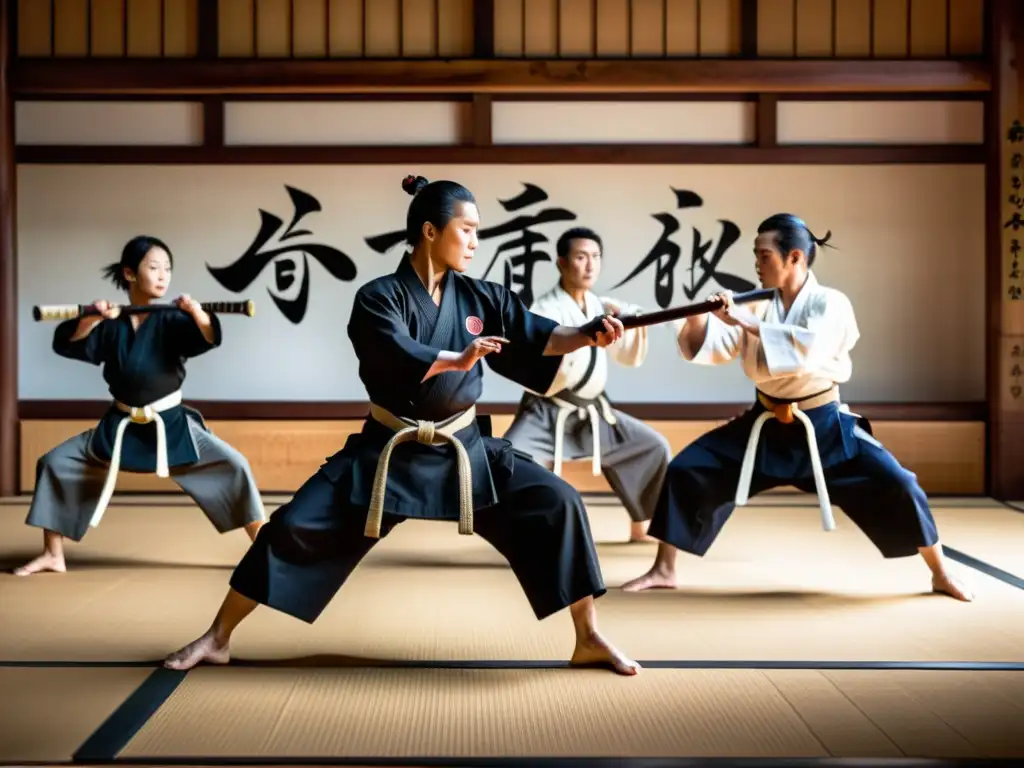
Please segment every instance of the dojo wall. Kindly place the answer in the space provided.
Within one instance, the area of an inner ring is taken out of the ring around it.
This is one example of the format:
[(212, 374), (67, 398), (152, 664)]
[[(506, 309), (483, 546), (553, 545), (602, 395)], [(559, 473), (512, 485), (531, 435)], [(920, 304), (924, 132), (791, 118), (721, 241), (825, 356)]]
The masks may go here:
[[(202, 5), (216, 5), (219, 28), (215, 42), (216, 55), (230, 58), (323, 57), (469, 57), (473, 55), (474, 0), (202, 0)], [(495, 0), (492, 23), (493, 51), (498, 57), (644, 58), (653, 56), (718, 58), (741, 55), (745, 35), (744, 0)], [(757, 22), (753, 34), (754, 52), (761, 57), (911, 58), (979, 55), (983, 46), (982, 0), (756, 0)], [(191, 58), (199, 54), (199, 0), (18, 0), (18, 39), (21, 55), (35, 57), (66, 56)]]
[[(107, 396), (99, 370), (56, 357), (50, 350), (52, 325), (30, 322), (32, 305), (88, 301), (114, 295), (98, 273), (131, 235), (146, 231), (168, 239), (177, 257), (173, 290), (206, 300), (253, 298), (258, 309), (256, 318), (226, 317), (224, 348), (190, 363), (185, 397), (200, 403), (216, 430), (248, 456), (264, 490), (292, 491), (357, 427), (366, 403), (345, 329), (353, 292), (363, 282), (395, 269), (401, 248), (374, 252), (366, 238), (401, 229), (408, 200), (398, 185), (404, 173), (457, 178), (475, 190), (486, 228), (555, 208), (573, 220), (539, 224), (534, 293), (554, 284), (553, 244), (564, 227), (579, 223), (597, 227), (605, 238), (606, 259), (599, 289), (657, 310), (654, 264), (616, 288), (649, 253), (673, 216), (679, 228), (668, 237), (680, 250), (666, 305), (699, 300), (720, 287), (713, 278), (688, 297), (695, 228), (712, 256), (727, 220), (738, 228), (738, 237), (716, 268), (752, 282), (751, 246), (758, 221), (778, 209), (798, 212), (818, 231), (832, 229), (835, 248), (822, 252), (814, 268), (822, 281), (848, 293), (857, 309), (862, 338), (854, 353), (855, 377), (843, 389), (845, 399), (876, 420), (877, 432), (933, 493), (979, 493), (984, 488), (984, 172), (980, 163), (928, 163), (852, 165), (795, 164), (423, 165), (22, 164), (18, 171), (19, 378), (22, 489), (31, 490), (36, 456), (93, 421)], [(668, 142), (741, 146), (752, 141), (756, 113), (748, 100), (632, 102), (598, 101), (536, 102), (510, 99), (492, 104), (494, 145)], [(455, 145), (462, 139), (464, 102), (434, 101), (273, 102), (225, 100), (223, 134), (225, 146)], [(946, 147), (952, 152), (982, 143), (982, 104), (968, 100), (838, 102), (782, 100), (774, 127), (779, 145)], [(609, 385), (611, 399), (656, 424), (677, 449), (749, 403), (752, 389), (737, 365), (702, 369), (680, 359), (667, 327), (651, 329), (651, 355), (640, 370), (613, 368)], [(189, 147), (203, 143), (202, 112), (196, 104), (169, 102), (30, 101), (17, 104), (17, 142), (23, 148), (97, 145)], [(216, 282), (209, 268), (230, 265), (244, 253), (260, 229), (261, 216), (281, 219), (265, 250), (288, 243), (328, 245), (350, 258), (358, 273), (353, 281), (337, 280), (310, 257), (308, 305), (300, 322), (289, 321), (271, 298), (295, 299), (304, 269), (294, 263), (291, 285), (277, 284), (273, 262), (236, 294)], [(491, 373), (483, 399), (502, 433), (521, 392)], [(499, 255), (497, 247), (518, 237), (513, 234), (483, 240), (470, 273), (481, 277), (496, 256), (488, 278), (502, 281), (506, 258), (522, 254), (521, 246)], [(294, 240), (279, 239), (295, 212), (287, 186), (314, 196), (320, 207), (295, 224), (310, 233)], [(605, 489), (604, 481), (574, 467), (571, 477), (582, 490)], [(166, 487), (151, 478), (124, 478), (123, 489)], [(516, 211), (511, 201), (528, 189), (545, 198)], [(676, 191), (697, 193), (700, 206), (679, 208)]]

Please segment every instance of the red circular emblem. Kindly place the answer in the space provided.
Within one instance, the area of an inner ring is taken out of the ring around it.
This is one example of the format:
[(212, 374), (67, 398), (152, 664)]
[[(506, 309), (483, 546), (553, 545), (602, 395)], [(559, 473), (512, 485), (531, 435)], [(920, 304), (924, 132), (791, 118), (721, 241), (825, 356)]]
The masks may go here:
[(466, 328), (468, 332), (475, 336), (480, 334), (483, 329), (483, 323), (480, 318), (473, 316), (469, 316), (466, 320)]

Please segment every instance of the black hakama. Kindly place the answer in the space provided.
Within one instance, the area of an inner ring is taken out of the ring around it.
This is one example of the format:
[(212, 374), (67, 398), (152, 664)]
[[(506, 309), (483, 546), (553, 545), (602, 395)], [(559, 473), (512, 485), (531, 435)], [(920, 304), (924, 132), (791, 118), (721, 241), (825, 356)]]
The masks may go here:
[[(914, 474), (906, 469), (872, 436), (869, 422), (861, 416), (842, 411), (836, 402), (804, 411), (814, 426), (829, 496), (875, 545), (884, 558), (906, 557), (938, 542), (937, 528), (926, 497)], [(669, 464), (666, 480), (648, 534), (690, 554), (704, 556), (733, 512), (742, 462), (753, 423), (765, 409), (760, 402), (742, 415), (704, 435), (681, 452)], [(772, 418), (763, 425), (750, 487), (750, 496), (789, 484), (804, 492), (816, 493), (804, 426), (798, 420), (786, 425)]]
[[(288, 502), (273, 513), (234, 572), (230, 586), (241, 595), (307, 622), (314, 622), (364, 556), (400, 522), (409, 517), (442, 520), (458, 519), (459, 499), (456, 453), (451, 444), (434, 445), (412, 442), (398, 445), (391, 456), (379, 539), (364, 535), (377, 460), (394, 431), (368, 416), (360, 433), (352, 436)], [(422, 381), (441, 350), (461, 352), (478, 336), (503, 336), (511, 343), (484, 358), (494, 371), (529, 389), (544, 391), (552, 384), (562, 357), (542, 355), (556, 322), (529, 312), (516, 296), (495, 283), (472, 279), (451, 271), (444, 278), (440, 308), (433, 302), (406, 256), (395, 273), (366, 283), (356, 294), (348, 329), (359, 363), (359, 373), (371, 402), (402, 418), (442, 423), (472, 408), (482, 394), (483, 367), (477, 363), (469, 372), (450, 372)], [(480, 417), (454, 434), (471, 458), (474, 529), (507, 559), (539, 620), (586, 597), (603, 595), (605, 589), (583, 501), (575, 489), (503, 440), (490, 437), (489, 420)]]

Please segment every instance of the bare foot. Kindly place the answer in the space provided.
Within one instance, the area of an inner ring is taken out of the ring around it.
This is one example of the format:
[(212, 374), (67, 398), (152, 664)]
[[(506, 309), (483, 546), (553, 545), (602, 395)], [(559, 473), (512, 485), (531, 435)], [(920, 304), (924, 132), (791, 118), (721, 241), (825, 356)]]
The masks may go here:
[(629, 541), (632, 543), (653, 542), (658, 540), (647, 534), (648, 522), (644, 521), (637, 522), (633, 521), (630, 528), (630, 536)]
[(948, 575), (941, 576), (933, 576), (932, 583), (934, 592), (948, 595), (954, 598), (965, 602), (969, 602), (973, 601), (974, 597), (970, 591), (960, 580)]
[(636, 675), (640, 667), (638, 663), (628, 658), (608, 642), (599, 633), (595, 632), (584, 640), (578, 640), (570, 662), (570, 666), (609, 666), (619, 674), (629, 676)]
[(632, 543), (649, 543), (659, 541), (651, 536), (645, 533), (632, 533), (629, 540)]
[(203, 662), (214, 664), (227, 664), (230, 660), (230, 654), (228, 645), (219, 643), (215, 638), (212, 632), (207, 632), (203, 636), (170, 655), (165, 659), (164, 666), (170, 669), (181, 670), (187, 670)]
[(45, 552), (25, 565), (14, 570), (13, 573), (17, 576), (25, 576), (36, 573), (46, 571), (58, 573), (62, 573), (66, 572), (66, 565), (63, 555), (54, 555), (48, 552)]
[(622, 585), (621, 590), (628, 592), (637, 592), (649, 589), (675, 589), (677, 584), (674, 572), (657, 567), (654, 567), (645, 574)]

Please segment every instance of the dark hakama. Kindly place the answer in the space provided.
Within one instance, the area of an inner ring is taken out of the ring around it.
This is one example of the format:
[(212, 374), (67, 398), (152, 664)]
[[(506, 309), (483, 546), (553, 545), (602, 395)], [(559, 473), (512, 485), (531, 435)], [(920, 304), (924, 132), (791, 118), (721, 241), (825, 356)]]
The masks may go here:
[[(246, 597), (309, 623), (313, 623), (364, 556), (399, 523), (410, 517), (452, 521), (458, 517), (459, 495), (455, 447), (403, 442), (391, 455), (379, 540), (364, 534), (377, 460), (394, 431), (367, 417), (363, 427), (303, 485), (292, 500), (274, 512), (233, 574), (230, 586)], [(356, 294), (348, 329), (359, 363), (359, 373), (371, 402), (405, 419), (440, 422), (466, 412), (482, 395), (483, 366), (477, 364), (468, 372), (450, 372), (422, 381), (441, 350), (462, 351), (478, 336), (504, 336), (511, 343), (484, 358), (494, 371), (527, 388), (545, 391), (554, 379), (562, 358), (542, 354), (556, 323), (527, 311), (518, 298), (497, 284), (449, 272), (444, 279), (440, 308), (434, 304), (406, 256), (395, 273), (366, 283)], [(490, 437), (487, 419), (479, 419), (455, 433), (471, 458), (474, 529), (507, 559), (539, 620), (589, 596), (601, 596), (605, 590), (585, 510), (579, 492), (503, 440)]]
[[(64, 357), (103, 366), (103, 375), (115, 403), (141, 408), (179, 393), (186, 375), (184, 361), (221, 345), (220, 320), (213, 314), (214, 344), (208, 343), (191, 317), (184, 312), (166, 311), (153, 313), (135, 330), (128, 315), (100, 322), (85, 338), (71, 342), (79, 321), (69, 320), (55, 328), (53, 351)], [(196, 502), (219, 532), (227, 532), (264, 519), (263, 504), (246, 458), (210, 431), (199, 412), (179, 404), (160, 411), (165, 428), (168, 466), (172, 480)], [(128, 415), (113, 403), (96, 427), (71, 438), (47, 452), (37, 462), (35, 491), (26, 524), (56, 532), (77, 542), (84, 537), (100, 499), (114, 449), (118, 424)], [(155, 473), (157, 466), (157, 427), (154, 421), (144, 424), (129, 422), (122, 436), (120, 470), (137, 473)]]
[[(872, 435), (868, 420), (841, 409), (837, 402), (804, 411), (813, 424), (829, 496), (876, 546), (884, 558), (894, 558), (917, 554), (918, 548), (934, 545), (938, 540), (937, 528), (925, 495), (913, 473), (905, 469)], [(753, 423), (765, 409), (760, 402), (742, 415), (702, 436), (673, 459), (648, 534), (691, 554), (702, 556), (708, 551), (732, 513), (743, 459)], [(804, 427), (798, 420), (788, 425), (770, 418), (762, 428), (750, 489), (750, 496), (788, 484), (804, 492), (816, 493)]]

